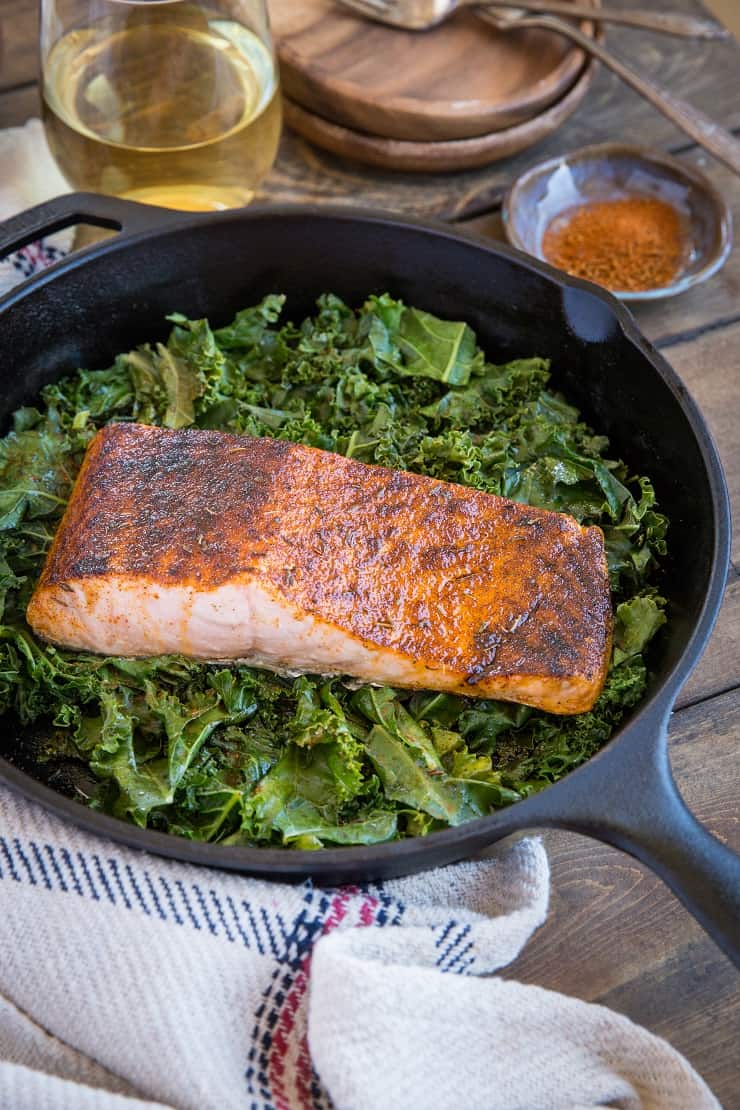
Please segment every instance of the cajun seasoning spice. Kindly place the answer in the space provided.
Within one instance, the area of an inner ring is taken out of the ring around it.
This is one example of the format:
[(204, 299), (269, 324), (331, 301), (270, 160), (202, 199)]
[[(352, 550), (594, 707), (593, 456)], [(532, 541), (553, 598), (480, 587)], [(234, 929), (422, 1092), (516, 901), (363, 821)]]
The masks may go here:
[(585, 278), (612, 290), (637, 291), (665, 286), (678, 274), (684, 258), (686, 245), (680, 214), (668, 203), (653, 197), (635, 195), (619, 199), (589, 203), (560, 213), (545, 230), (542, 244), (543, 254), (551, 263), (573, 275)]

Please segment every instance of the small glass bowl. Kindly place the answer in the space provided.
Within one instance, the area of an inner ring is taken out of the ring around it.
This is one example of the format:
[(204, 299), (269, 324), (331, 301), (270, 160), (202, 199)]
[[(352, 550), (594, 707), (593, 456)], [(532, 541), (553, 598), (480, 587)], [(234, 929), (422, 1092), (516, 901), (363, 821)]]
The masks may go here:
[(550, 224), (561, 213), (590, 202), (614, 200), (636, 195), (656, 198), (672, 205), (682, 218), (686, 240), (683, 262), (677, 276), (667, 285), (636, 291), (609, 290), (622, 301), (648, 301), (676, 295), (707, 279), (720, 269), (728, 257), (732, 244), (732, 217), (726, 201), (715, 187), (703, 174), (671, 157), (627, 144), (610, 143), (592, 146), (548, 160), (529, 169), (515, 181), (505, 197), (502, 213), (506, 235), (512, 245), (548, 263), (542, 249), (543, 234)]

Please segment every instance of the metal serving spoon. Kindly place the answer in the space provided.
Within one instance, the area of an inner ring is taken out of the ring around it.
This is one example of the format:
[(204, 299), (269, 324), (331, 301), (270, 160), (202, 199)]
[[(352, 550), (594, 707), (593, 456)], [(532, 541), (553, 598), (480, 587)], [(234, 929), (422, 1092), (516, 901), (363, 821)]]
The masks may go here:
[[(595, 57), (614, 72), (696, 142), (734, 172), (740, 176), (740, 141), (703, 112), (637, 73), (571, 22), (546, 15), (527, 15), (521, 8), (504, 12), (500, 7), (478, 7), (478, 14), (502, 32), (524, 28), (544, 29), (569, 38), (587, 53)], [(419, 30), (434, 26), (453, 14), (460, 6), (472, 6), (469, 0), (338, 0), (341, 4), (377, 21), (396, 27)], [(591, 19), (601, 19), (601, 9), (591, 9)]]
[[(703, 19), (679, 13), (601, 8), (596, 9), (585, 3), (571, 3), (566, 0), (527, 0), (523, 7), (529, 11), (580, 19), (586, 19), (690, 38), (707, 39), (726, 39), (731, 37), (729, 30), (716, 21)], [(392, 22), (407, 29), (427, 29), (445, 20), (456, 10), (467, 7), (478, 7), (481, 0), (338, 0), (344, 5), (384, 22)], [(513, 8), (522, 13), (522, 0), (500, 0), (496, 7)]]

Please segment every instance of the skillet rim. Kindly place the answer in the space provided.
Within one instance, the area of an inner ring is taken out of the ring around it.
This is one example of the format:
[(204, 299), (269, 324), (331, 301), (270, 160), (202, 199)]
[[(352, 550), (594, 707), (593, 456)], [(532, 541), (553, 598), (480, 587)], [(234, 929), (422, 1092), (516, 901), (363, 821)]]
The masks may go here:
[[(466, 844), (472, 851), (515, 830), (554, 822), (537, 820), (538, 800), (544, 796), (551, 800), (557, 787), (574, 786), (596, 765), (603, 768), (621, 742), (647, 728), (655, 733), (652, 744), (667, 746), (667, 734), (661, 725), (672, 708), (679, 691), (700, 658), (715, 623), (722, 601), (730, 560), (731, 522), (729, 498), (719, 453), (701, 411), (681, 379), (662, 354), (642, 334), (629, 310), (605, 289), (565, 273), (506, 244), (437, 221), (348, 205), (256, 203), (247, 208), (204, 214), (187, 214), (126, 202), (123, 207), (142, 212), (151, 225), (127, 233), (123, 223), (122, 234), (68, 255), (47, 269), (14, 287), (0, 302), (0, 323), (5, 313), (43, 287), (92, 260), (127, 251), (151, 239), (212, 224), (266, 219), (339, 221), (410, 230), (445, 241), (465, 243), (486, 254), (503, 257), (557, 289), (575, 289), (598, 300), (607, 308), (625, 339), (643, 356), (677, 401), (693, 433), (705, 470), (714, 517), (712, 562), (701, 610), (675, 664), (629, 719), (595, 755), (542, 792), (489, 815), (421, 837), (369, 845), (311, 850), (231, 846), (189, 839), (138, 826), (95, 810), (51, 789), (0, 756), (0, 780), (57, 815), (89, 831), (142, 850), (184, 861), (285, 880), (313, 877), (322, 880), (350, 874), (404, 873), (404, 860), (408, 860), (407, 871), (422, 869), (416, 857), (428, 858), (427, 866), (435, 866), (437, 854), (446, 860), (466, 856)], [(116, 198), (97, 198), (111, 201), (111, 211), (119, 203)]]

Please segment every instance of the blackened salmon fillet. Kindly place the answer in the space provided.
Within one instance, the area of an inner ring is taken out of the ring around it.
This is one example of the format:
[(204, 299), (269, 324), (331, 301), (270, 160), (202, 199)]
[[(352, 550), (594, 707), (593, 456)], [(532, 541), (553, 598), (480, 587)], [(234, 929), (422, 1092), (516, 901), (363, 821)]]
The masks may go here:
[(92, 440), (26, 615), (36, 634), (57, 645), (111, 655), (143, 657), (175, 652), (204, 661), (240, 660), (286, 673), (342, 674), (373, 683), (516, 701), (561, 714), (588, 711), (604, 684), (611, 647), (611, 607), (603, 535), (597, 527), (581, 527), (574, 518), (412, 473), (376, 466), (290, 442), (200, 430), (169, 430), (130, 423), (106, 426)]

